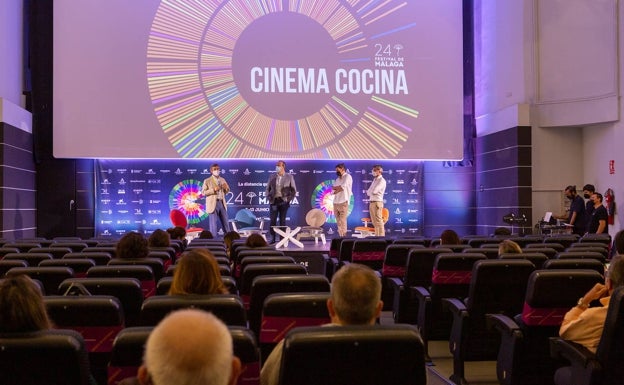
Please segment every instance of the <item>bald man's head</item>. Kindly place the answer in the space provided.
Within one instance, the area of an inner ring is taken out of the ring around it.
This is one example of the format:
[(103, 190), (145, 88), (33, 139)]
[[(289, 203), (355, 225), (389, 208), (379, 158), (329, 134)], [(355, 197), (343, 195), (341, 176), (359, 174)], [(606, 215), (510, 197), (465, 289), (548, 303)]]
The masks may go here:
[(233, 354), (233, 348), (232, 339), (228, 329), (221, 321), (210, 313), (192, 309), (186, 309), (171, 313), (154, 328), (147, 341), (144, 358), (144, 365), (139, 373), (140, 383), (158, 385), (225, 385), (234, 383), (240, 371), (240, 362)]

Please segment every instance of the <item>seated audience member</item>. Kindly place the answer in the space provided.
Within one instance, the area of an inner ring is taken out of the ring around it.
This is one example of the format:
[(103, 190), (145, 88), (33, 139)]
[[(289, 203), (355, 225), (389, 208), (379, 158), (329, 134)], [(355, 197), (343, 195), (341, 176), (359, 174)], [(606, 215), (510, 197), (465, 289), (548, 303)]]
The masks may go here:
[(31, 278), (26, 275), (19, 275), (5, 278), (0, 284), (0, 333), (18, 333), (39, 331), (50, 329), (52, 326), (47, 314), (40, 289)]
[(249, 236), (246, 241), (245, 246), (252, 248), (266, 247), (269, 245), (268, 244), (262, 235), (254, 233), (254, 234), (249, 235)]
[(117, 243), (116, 248), (116, 258), (123, 258), (134, 259), (141, 258), (146, 258), (149, 252), (147, 239), (140, 234), (136, 232), (129, 232), (122, 237)]
[(200, 239), (213, 239), (214, 237), (211, 231), (207, 230), (202, 230), (204, 231), (201, 231), (198, 237)]
[(157, 325), (150, 334), (146, 343), (143, 365), (139, 368), (137, 377), (124, 380), (119, 384), (160, 385), (193, 385), (197, 384), (228, 385), (235, 384), (241, 371), (241, 362), (233, 353), (233, 341), (227, 326), (212, 314), (197, 309), (185, 309), (172, 312)]
[(508, 254), (513, 253), (518, 254), (522, 253), (522, 250), (518, 243), (515, 242), (511, 240), (503, 240), (499, 245), (498, 254), (499, 256), (503, 254)]
[[(11, 333), (27, 333), (48, 330), (54, 328), (50, 319), (49, 319), (40, 288), (28, 275), (18, 275), (16, 276), (4, 278), (0, 284), (0, 334)], [(97, 385), (95, 378), (89, 373), (89, 385)], [(8, 375), (3, 372), (3, 376)]]
[(174, 240), (178, 240), (182, 241), (182, 249), (184, 250), (186, 247), (188, 242), (186, 238), (186, 229), (182, 227), (178, 226), (175, 227), (167, 229), (167, 231), (170, 235), (170, 239)]
[(170, 237), (169, 233), (161, 229), (157, 229), (149, 236), (148, 241), (148, 247), (170, 247)]
[[(571, 309), (564, 317), (559, 333), (561, 338), (575, 342), (584, 346), (589, 350), (595, 353), (601, 338), (610, 300), (610, 296), (616, 288), (624, 285), (624, 260), (621, 256), (617, 256), (612, 259), (606, 275), (605, 285), (597, 284), (579, 299), (577, 306)], [(555, 383), (559, 384), (568, 383), (571, 377), (571, 367), (564, 367), (557, 370), (555, 377)], [(599, 300), (601, 306), (590, 307), (590, 305), (594, 300)]]
[(225, 233), (223, 238), (226, 249), (226, 253), (229, 258), (232, 245), (233, 241), (241, 238), (241, 237), (239, 233), (234, 231), (232, 231)]
[(224, 294), (228, 292), (221, 278), (219, 267), (217, 262), (212, 253), (205, 249), (192, 249), (183, 254), (176, 265), (172, 282), (169, 292), (170, 295), (189, 294)]
[[(381, 313), (383, 305), (381, 299), (381, 281), (374, 271), (366, 266), (352, 263), (344, 266), (335, 273), (332, 279), (330, 297), (327, 301), (327, 307), (332, 323), (326, 326), (356, 325), (373, 325)], [(278, 385), (281, 359), (283, 348), (283, 339), (273, 350), (262, 367), (260, 380), (262, 385)]]
[(494, 230), (494, 236), (511, 236), (512, 234), (510, 230), (508, 228), (504, 227), (499, 227)]
[(458, 235), (455, 231), (449, 229), (445, 230), (444, 230), (440, 236), (440, 245), (457, 245), (461, 244), (461, 241)]

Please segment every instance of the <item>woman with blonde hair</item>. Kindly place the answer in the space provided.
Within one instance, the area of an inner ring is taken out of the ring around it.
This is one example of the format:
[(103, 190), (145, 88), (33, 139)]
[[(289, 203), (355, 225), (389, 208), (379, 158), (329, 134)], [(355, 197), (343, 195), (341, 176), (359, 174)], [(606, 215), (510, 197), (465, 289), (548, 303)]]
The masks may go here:
[(52, 325), (48, 317), (40, 288), (36, 285), (34, 281), (26, 275), (19, 275), (3, 279), (0, 285), (0, 333), (16, 333), (40, 331), (50, 329)]
[(171, 287), (169, 291), (169, 295), (190, 294), (224, 294), (229, 292), (222, 281), (218, 264), (212, 253), (205, 249), (193, 249), (184, 253), (176, 265)]
[(498, 254), (499, 256), (503, 254), (521, 254), (522, 250), (518, 243), (515, 242), (511, 240), (503, 240), (499, 245), (499, 249)]

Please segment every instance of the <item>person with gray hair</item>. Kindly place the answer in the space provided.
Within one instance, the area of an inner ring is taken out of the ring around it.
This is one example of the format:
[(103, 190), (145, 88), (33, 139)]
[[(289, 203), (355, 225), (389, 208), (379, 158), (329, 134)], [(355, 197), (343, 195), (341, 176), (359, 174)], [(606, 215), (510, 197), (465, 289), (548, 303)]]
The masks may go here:
[(235, 384), (241, 371), (241, 362), (233, 353), (233, 341), (227, 326), (212, 314), (196, 309), (185, 309), (170, 313), (153, 330), (148, 338), (145, 349), (143, 365), (139, 368), (137, 378), (131, 382), (124, 380), (122, 384), (157, 385), (230, 385)]
[[(373, 325), (381, 313), (383, 306), (381, 299), (381, 280), (372, 269), (364, 265), (352, 263), (344, 266), (335, 273), (332, 279), (330, 297), (327, 301), (327, 306), (331, 321), (327, 326), (364, 325)], [(280, 365), (283, 349), (283, 339), (273, 350), (262, 367), (260, 379), (261, 385), (277, 385), (279, 381)]]

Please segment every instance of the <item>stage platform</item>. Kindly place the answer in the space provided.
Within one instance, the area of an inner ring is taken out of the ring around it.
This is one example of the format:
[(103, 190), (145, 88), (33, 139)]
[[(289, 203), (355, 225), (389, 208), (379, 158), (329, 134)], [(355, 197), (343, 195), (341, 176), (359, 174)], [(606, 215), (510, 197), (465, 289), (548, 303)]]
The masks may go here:
[(289, 256), (299, 263), (303, 264), (307, 267), (310, 274), (321, 274), (325, 275), (326, 259), (327, 261), (331, 240), (328, 239), (324, 246), (321, 242), (315, 243), (313, 239), (309, 240), (301, 240), (304, 246), (302, 249), (291, 242), (290, 241), (288, 246), (279, 248), (278, 250), (283, 251), (286, 256)]

